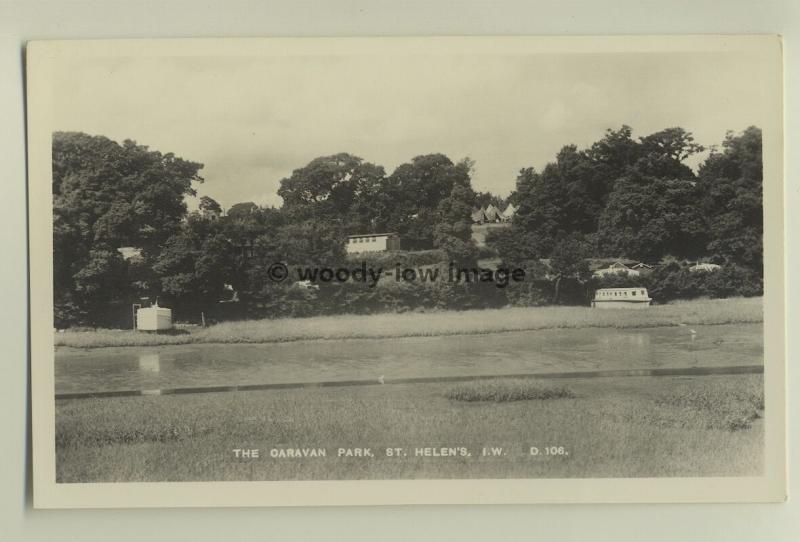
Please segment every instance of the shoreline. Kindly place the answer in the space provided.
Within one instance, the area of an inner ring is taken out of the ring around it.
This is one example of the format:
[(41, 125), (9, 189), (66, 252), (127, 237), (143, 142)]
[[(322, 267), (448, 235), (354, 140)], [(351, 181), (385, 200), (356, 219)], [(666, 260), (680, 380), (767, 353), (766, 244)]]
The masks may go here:
[(70, 353), (110, 349), (142, 348), (168, 346), (242, 346), (267, 344), (272, 345), (339, 341), (343, 342), (352, 341), (376, 341), (394, 339), (415, 339), (466, 336), (496, 335), (518, 333), (533, 331), (564, 331), (588, 329), (638, 330), (679, 327), (684, 325), (703, 326), (754, 325), (763, 323), (763, 319), (750, 321), (738, 320), (737, 321), (681, 324), (646, 324), (626, 326), (602, 325), (544, 327), (533, 328), (492, 330), (472, 332), (460, 332), (429, 334), (403, 335), (371, 335), (343, 337), (330, 337), (308, 338), (301, 337), (270, 340), (240, 340), (232, 341), (190, 340), (186, 342), (155, 343), (97, 346), (75, 346), (59, 344), (55, 344), (56, 352)]
[(68, 331), (55, 333), (54, 345), (57, 350), (66, 351), (121, 347), (137, 347), (206, 344), (270, 344), (306, 341), (355, 340), (372, 340), (507, 333), (543, 330), (596, 328), (619, 329), (639, 329), (696, 325), (726, 325), (763, 323), (762, 297), (685, 301), (651, 307), (646, 311), (602, 310), (579, 307), (548, 307), (512, 308), (426, 313), (385, 313), (370, 315), (317, 316), (305, 318), (227, 322), (177, 335), (160, 335), (124, 330)]

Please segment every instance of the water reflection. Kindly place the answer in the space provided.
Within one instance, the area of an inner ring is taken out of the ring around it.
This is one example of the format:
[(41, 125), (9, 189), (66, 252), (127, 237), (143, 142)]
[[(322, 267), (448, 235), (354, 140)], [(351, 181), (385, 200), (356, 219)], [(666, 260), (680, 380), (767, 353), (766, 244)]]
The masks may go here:
[(630, 333), (625, 333), (615, 332), (611, 334), (605, 334), (600, 336), (597, 341), (598, 346), (606, 349), (623, 348), (637, 348), (641, 349), (650, 347), (651, 338), (650, 334), (642, 331)]
[(143, 372), (151, 372), (156, 373), (160, 372), (160, 357), (158, 353), (147, 353), (139, 355), (139, 370)]
[(60, 349), (57, 353), (55, 369), (56, 391), (60, 393), (129, 389), (139, 389), (360, 379), (416, 377), (489, 374), (496, 375), (519, 373), (641, 368), (744, 365), (761, 364), (763, 357), (763, 327), (757, 324), (729, 326), (696, 326), (693, 335), (684, 327), (658, 328), (635, 330), (598, 329), (543, 330), (472, 336), (425, 337), (384, 340), (317, 341), (273, 344), (210, 345), (190, 345), (138, 348), (117, 348), (80, 351)]

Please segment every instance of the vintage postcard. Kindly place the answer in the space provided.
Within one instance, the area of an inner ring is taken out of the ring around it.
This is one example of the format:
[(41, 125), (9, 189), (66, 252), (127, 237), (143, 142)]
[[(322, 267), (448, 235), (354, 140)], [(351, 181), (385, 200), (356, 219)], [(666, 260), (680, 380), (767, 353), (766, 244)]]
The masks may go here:
[(37, 507), (244, 506), (579, 502), (739, 502), (785, 500), (785, 368), (781, 40), (774, 36), (556, 37), (38, 41), (27, 46), (34, 501)]

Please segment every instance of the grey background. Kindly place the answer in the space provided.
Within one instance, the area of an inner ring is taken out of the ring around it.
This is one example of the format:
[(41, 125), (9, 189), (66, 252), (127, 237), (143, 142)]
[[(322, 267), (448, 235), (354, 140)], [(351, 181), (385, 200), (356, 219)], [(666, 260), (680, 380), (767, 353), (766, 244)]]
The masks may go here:
[[(792, 368), (799, 346), (796, 334), (800, 296), (791, 278), (798, 266), (798, 241), (791, 235), (800, 225), (798, 214), (792, 212), (800, 203), (799, 160), (790, 150), (795, 149), (800, 115), (794, 98), (800, 90), (797, 58), (800, 5), (792, 0), (660, 0), (499, 2), (461, 1), (367, 2), (363, 1), (295, 2), (229, 0), (225, 2), (199, 1), (0, 0), (0, 203), (0, 239), (3, 263), (0, 269), (0, 331), (4, 356), (0, 357), (0, 537), (4, 540), (194, 540), (321, 540), (479, 540), (792, 540), (800, 537), (798, 453), (800, 435), (793, 413), (800, 412), (800, 373)], [(32, 511), (26, 488), (27, 437), (26, 280), (24, 121), (22, 95), (21, 42), (36, 38), (437, 35), (668, 34), (673, 33), (779, 33), (785, 35), (786, 75), (786, 176), (788, 299), (790, 491), (796, 497), (783, 505), (652, 505), (412, 507), (378, 508), (53, 511)]]

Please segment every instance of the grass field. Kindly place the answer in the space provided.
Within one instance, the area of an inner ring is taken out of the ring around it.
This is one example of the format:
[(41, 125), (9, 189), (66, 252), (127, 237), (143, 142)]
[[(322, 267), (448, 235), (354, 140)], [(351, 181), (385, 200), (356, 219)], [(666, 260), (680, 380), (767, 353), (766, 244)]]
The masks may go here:
[[(503, 380), (466, 384), (385, 385), (360, 388), (329, 388), (173, 396), (57, 401), (56, 417), (57, 480), (63, 482), (325, 479), (483, 478), (720, 476), (755, 475), (761, 471), (763, 458), (763, 392), (761, 375), (742, 376), (611, 378), (542, 382)], [(269, 451), (294, 449), (325, 448), (326, 457), (274, 458)], [(348, 449), (369, 447), (375, 457), (337, 457), (338, 448)], [(259, 459), (235, 459), (233, 448), (261, 450)], [(439, 458), (416, 449), (442, 447), (456, 454)], [(386, 457), (384, 448), (402, 448), (406, 456)], [(483, 447), (503, 448), (500, 456), (482, 456)], [(532, 446), (541, 452), (530, 456)]]
[(344, 315), (232, 322), (192, 330), (182, 334), (153, 334), (121, 330), (67, 331), (55, 333), (55, 345), (83, 348), (203, 343), (264, 343), (324, 339), (387, 338), (476, 334), (543, 329), (600, 327), (629, 328), (711, 324), (757, 323), (763, 321), (762, 297), (686, 301), (651, 307), (645, 310), (601, 310), (582, 307), (562, 307), (510, 308), (464, 311), (446, 311), (426, 313), (389, 313), (370, 315)]

